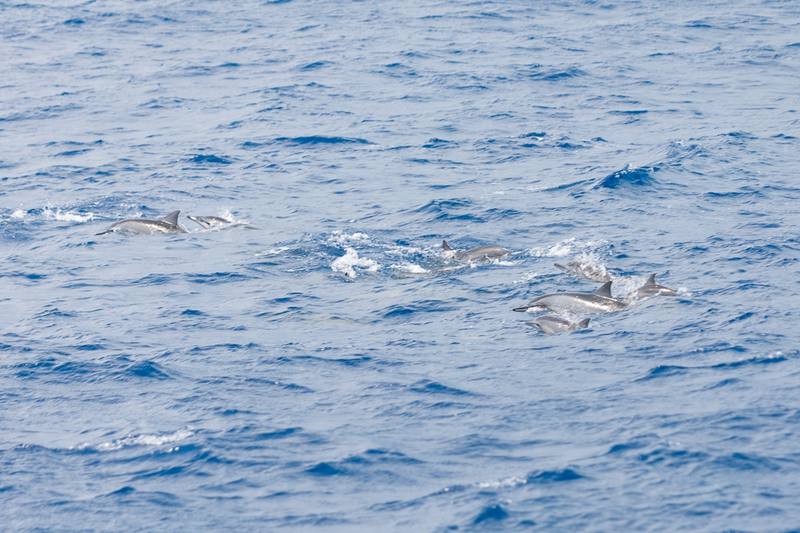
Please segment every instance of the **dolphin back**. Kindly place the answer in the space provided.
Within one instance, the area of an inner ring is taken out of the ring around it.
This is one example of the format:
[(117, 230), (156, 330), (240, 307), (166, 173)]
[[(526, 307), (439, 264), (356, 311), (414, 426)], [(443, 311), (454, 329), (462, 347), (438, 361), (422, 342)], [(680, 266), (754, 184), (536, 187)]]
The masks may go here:
[(161, 218), (161, 220), (171, 225), (178, 226), (178, 218), (180, 213), (180, 209), (175, 211), (171, 212)]
[(612, 284), (612, 281), (607, 281), (593, 293), (597, 295), (608, 298), (612, 298), (611, 288)]

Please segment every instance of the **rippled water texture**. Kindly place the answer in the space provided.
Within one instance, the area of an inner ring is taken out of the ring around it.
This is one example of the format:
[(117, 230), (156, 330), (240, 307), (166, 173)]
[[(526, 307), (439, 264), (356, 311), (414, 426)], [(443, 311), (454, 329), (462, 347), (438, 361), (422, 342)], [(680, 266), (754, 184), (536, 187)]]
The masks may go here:
[[(674, 2), (122, 2), (0, 3), (0, 513), (3, 529), (252, 530), (327, 528), (344, 531), (540, 528), (550, 530), (783, 530), (800, 524), (799, 269), (800, 6), (792, 1)], [(594, 316), (588, 330), (544, 336), (511, 309), (550, 291), (592, 291), (597, 284), (565, 274), (552, 265), (576, 261), (611, 273), (615, 296), (630, 294), (650, 273), (680, 294), (642, 301), (619, 313)], [(177, 208), (188, 234), (148, 236), (94, 235), (124, 217), (157, 217)], [(441, 257), (441, 239), (460, 249), (498, 243), (512, 255), (486, 264), (462, 264)], [(185, 215), (223, 215), (235, 225), (202, 229)]]

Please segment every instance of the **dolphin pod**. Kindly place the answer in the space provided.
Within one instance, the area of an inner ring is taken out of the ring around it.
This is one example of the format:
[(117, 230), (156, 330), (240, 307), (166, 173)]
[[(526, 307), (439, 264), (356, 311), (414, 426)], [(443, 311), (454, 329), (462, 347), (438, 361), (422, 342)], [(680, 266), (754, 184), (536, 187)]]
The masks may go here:
[(167, 233), (186, 233), (186, 230), (179, 225), (178, 220), (180, 211), (174, 211), (158, 219), (149, 219), (139, 218), (122, 220), (113, 224), (106, 230), (95, 235), (102, 235), (112, 233), (146, 234)]
[[(543, 309), (558, 313), (579, 314), (615, 312), (625, 309), (637, 301), (658, 295), (673, 296), (678, 294), (676, 290), (656, 283), (655, 274), (650, 274), (645, 283), (624, 300), (613, 297), (611, 291), (612, 281), (606, 281), (603, 285), (593, 292), (567, 292), (546, 294), (531, 300), (528, 304), (512, 309), (517, 312), (527, 312), (531, 310)], [(549, 334), (575, 331), (588, 327), (589, 319), (573, 322), (559, 316), (546, 315), (528, 323), (539, 329), (542, 333)], [(558, 264), (554, 265), (564, 271), (580, 275), (580, 277), (589, 277), (581, 274), (585, 268), (581, 265), (573, 262), (567, 266)]]
[[(109, 228), (95, 235), (102, 235), (112, 233), (135, 234), (155, 234), (188, 233), (178, 222), (180, 211), (176, 210), (158, 219), (151, 219), (139, 218), (127, 219), (113, 223)], [(234, 226), (243, 226), (250, 229), (256, 228), (248, 224), (240, 223), (230, 219), (217, 216), (199, 216), (187, 215), (186, 218), (196, 223), (204, 229), (216, 229)]]
[[(571, 292), (549, 293), (535, 298), (525, 305), (514, 308), (514, 312), (527, 312), (533, 310), (546, 310), (557, 314), (541, 316), (527, 323), (545, 334), (572, 332), (587, 328), (590, 318), (574, 321), (557, 315), (591, 314), (615, 312), (625, 309), (637, 301), (655, 296), (676, 296), (677, 290), (656, 283), (656, 274), (651, 274), (643, 285), (624, 299), (611, 296), (612, 279), (605, 267), (574, 261), (564, 264), (554, 263), (558, 269), (584, 279), (605, 282), (593, 292)], [(103, 235), (111, 233), (150, 234), (188, 233), (179, 223), (180, 211), (176, 210), (158, 219), (135, 218), (122, 220), (114, 223), (107, 229), (95, 235)], [(441, 246), (443, 257), (466, 263), (486, 262), (506, 257), (512, 254), (508, 249), (495, 245), (477, 247), (465, 250), (456, 250), (444, 239)], [(188, 219), (205, 229), (214, 229), (233, 226), (255, 227), (218, 216), (200, 216), (186, 215)]]

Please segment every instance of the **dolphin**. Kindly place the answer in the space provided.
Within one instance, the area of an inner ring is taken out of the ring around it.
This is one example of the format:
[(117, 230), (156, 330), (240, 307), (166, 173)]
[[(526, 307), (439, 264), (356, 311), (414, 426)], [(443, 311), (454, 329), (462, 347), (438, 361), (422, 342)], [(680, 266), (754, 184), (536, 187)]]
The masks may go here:
[(571, 322), (563, 318), (551, 315), (546, 315), (528, 323), (540, 329), (538, 330), (545, 334), (552, 334), (566, 332), (571, 332), (579, 329), (583, 329), (588, 327), (590, 320), (591, 319), (587, 318), (577, 322)]
[(197, 216), (187, 215), (188, 219), (196, 223), (205, 229), (216, 228), (232, 224), (234, 222), (223, 217), (213, 216)]
[(651, 274), (643, 286), (636, 290), (632, 297), (634, 299), (641, 299), (659, 295), (672, 296), (678, 295), (676, 290), (658, 284), (655, 279), (655, 274)]
[(236, 226), (242, 226), (248, 229), (257, 229), (256, 227), (251, 225), (234, 221), (223, 217), (215, 216), (197, 216), (187, 215), (188, 219), (196, 223), (205, 229), (215, 229)]
[(608, 281), (594, 292), (571, 292), (547, 294), (536, 298), (527, 304), (512, 310), (519, 312), (525, 312), (531, 309), (548, 309), (555, 312), (566, 311), (577, 313), (590, 313), (620, 311), (628, 305), (623, 301), (612, 297), (611, 292), (612, 281)]
[(113, 224), (106, 230), (95, 235), (102, 235), (115, 232), (137, 234), (176, 233), (186, 233), (186, 230), (178, 224), (178, 218), (180, 211), (174, 211), (159, 219), (128, 219), (117, 222)]
[(488, 246), (478, 247), (463, 251), (457, 251), (451, 247), (447, 241), (443, 239), (442, 244), (443, 255), (448, 258), (454, 258), (458, 260), (468, 262), (485, 261), (502, 258), (510, 254), (510, 251), (499, 246)]
[(571, 261), (565, 265), (559, 263), (555, 263), (554, 266), (566, 273), (572, 274), (580, 278), (586, 279), (590, 281), (603, 282), (611, 281), (612, 278), (604, 266), (600, 265), (595, 265), (578, 261)]

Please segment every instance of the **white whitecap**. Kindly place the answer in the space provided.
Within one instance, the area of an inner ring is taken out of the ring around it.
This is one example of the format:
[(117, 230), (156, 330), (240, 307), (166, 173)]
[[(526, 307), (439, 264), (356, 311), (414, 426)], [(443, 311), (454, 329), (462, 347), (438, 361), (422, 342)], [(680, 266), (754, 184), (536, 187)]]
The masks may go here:
[(369, 241), (369, 235), (365, 233), (361, 232), (348, 233), (337, 230), (332, 233), (328, 239), (328, 243), (341, 246), (344, 246), (355, 243), (364, 243)]
[(424, 274), (429, 272), (428, 270), (417, 264), (408, 262), (392, 265), (392, 268), (399, 270), (405, 273), (414, 274)]
[(638, 289), (642, 287), (648, 279), (645, 277), (634, 276), (625, 278), (619, 277), (613, 279), (612, 292), (615, 297), (633, 297)]
[(531, 281), (539, 276), (538, 272), (532, 271), (530, 272), (524, 273), (522, 277), (519, 279), (514, 281), (515, 284), (526, 283)]
[(579, 240), (575, 237), (571, 237), (549, 246), (531, 248), (528, 252), (529, 255), (535, 257), (564, 257), (577, 252), (595, 250), (607, 244), (607, 241), (601, 240)]
[(370, 272), (375, 272), (379, 270), (380, 266), (377, 262), (371, 259), (360, 257), (355, 249), (347, 246), (345, 255), (339, 257), (332, 262), (330, 266), (333, 271), (341, 273), (352, 279), (356, 278), (358, 273), (357, 268), (361, 271)]
[(97, 445), (83, 444), (77, 447), (79, 449), (95, 449), (98, 451), (112, 451), (133, 446), (162, 446), (166, 444), (171, 444), (182, 441), (194, 434), (192, 430), (183, 429), (172, 433), (158, 434), (150, 434), (128, 435), (119, 439), (103, 442)]
[(59, 208), (52, 208), (48, 206), (42, 211), (42, 215), (45, 219), (52, 220), (70, 222), (85, 222), (93, 220), (96, 216), (92, 213), (81, 214), (68, 211), (64, 211)]
[(265, 257), (281, 255), (284, 252), (289, 250), (289, 247), (279, 247), (275, 248), (272, 248), (266, 251), (257, 253), (255, 257)]

